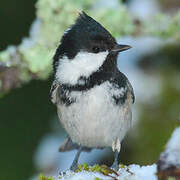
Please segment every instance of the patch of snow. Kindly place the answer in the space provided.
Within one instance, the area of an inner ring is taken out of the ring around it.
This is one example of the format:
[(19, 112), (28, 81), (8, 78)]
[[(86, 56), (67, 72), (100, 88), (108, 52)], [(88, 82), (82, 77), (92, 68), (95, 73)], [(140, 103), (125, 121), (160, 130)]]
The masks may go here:
[[(71, 171), (67, 171), (65, 175), (61, 175), (61, 178), (63, 180), (81, 180), (79, 179), (93, 180), (96, 178), (102, 179), (105, 180), (114, 180), (115, 178), (118, 180), (157, 180), (156, 171), (157, 167), (156, 164), (154, 164), (146, 166), (140, 166), (135, 164), (131, 164), (133, 165), (122, 167), (124, 168), (120, 168), (118, 172), (118, 176), (114, 174), (110, 174), (110, 176), (107, 176), (102, 174), (98, 172), (92, 172), (84, 171), (76, 173), (75, 173)], [(56, 176), (55, 180), (59, 180), (60, 178), (60, 177)]]
[(131, 178), (130, 179), (147, 180), (155, 180), (157, 179), (156, 174), (157, 168), (156, 164), (144, 166), (141, 166), (133, 164), (134, 165), (130, 165), (129, 167), (129, 171), (135, 175), (131, 175)]
[(168, 143), (166, 147), (167, 149), (171, 150), (175, 149), (173, 150), (179, 150), (179, 154), (180, 152), (180, 127), (179, 127), (175, 129), (171, 137), (171, 138)]
[[(110, 180), (110, 178), (109, 177), (97, 172), (92, 172), (84, 171), (77, 173), (75, 173), (71, 171), (67, 171), (66, 173), (67, 174), (63, 176), (62, 175), (61, 180), (82, 180), (80, 179), (84, 180), (82, 179), (87, 180), (95, 180), (93, 179), (97, 178), (105, 180)], [(59, 177), (58, 177), (54, 180), (59, 180)]]
[(175, 166), (176, 168), (180, 168), (180, 127), (179, 127), (175, 129), (171, 137), (166, 146), (165, 152), (161, 153), (160, 159), (161, 163), (160, 166), (161, 170), (164, 170), (172, 166)]

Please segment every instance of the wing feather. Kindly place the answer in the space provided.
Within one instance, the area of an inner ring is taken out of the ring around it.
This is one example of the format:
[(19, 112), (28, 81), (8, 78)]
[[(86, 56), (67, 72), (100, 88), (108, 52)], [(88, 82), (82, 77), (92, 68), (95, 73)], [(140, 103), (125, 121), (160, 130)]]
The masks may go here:
[(127, 84), (128, 88), (130, 91), (132, 98), (132, 103), (136, 102), (135, 101), (135, 97), (133, 88), (131, 84), (127, 78)]
[(57, 103), (57, 92), (59, 85), (55, 79), (51, 87), (50, 91), (50, 95), (52, 103), (55, 104)]

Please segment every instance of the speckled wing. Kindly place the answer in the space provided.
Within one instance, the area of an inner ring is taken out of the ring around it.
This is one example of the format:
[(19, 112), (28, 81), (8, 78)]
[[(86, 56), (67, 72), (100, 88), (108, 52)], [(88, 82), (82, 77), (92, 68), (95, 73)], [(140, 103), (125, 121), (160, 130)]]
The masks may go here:
[(124, 97), (119, 97), (123, 99), (121, 101), (125, 102), (125, 99), (128, 98), (129, 98), (130, 101), (131, 99), (133, 104), (135, 100), (135, 97), (132, 85), (131, 84), (128, 79), (123, 73), (119, 72), (116, 74), (115, 80), (114, 82), (120, 87), (118, 88), (123, 88), (127, 90), (124, 92)]
[(57, 93), (59, 86), (59, 85), (56, 80), (54, 80), (50, 90), (50, 95), (52, 103), (55, 104), (57, 103)]
[(128, 88), (130, 91), (132, 98), (132, 103), (136, 102), (135, 101), (135, 97), (133, 88), (131, 84), (127, 78), (127, 84)]

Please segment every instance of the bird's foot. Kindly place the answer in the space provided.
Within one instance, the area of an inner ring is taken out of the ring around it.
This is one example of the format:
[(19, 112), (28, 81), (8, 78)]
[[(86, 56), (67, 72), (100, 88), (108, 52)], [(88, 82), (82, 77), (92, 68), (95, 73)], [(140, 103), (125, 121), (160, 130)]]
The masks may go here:
[[(70, 168), (71, 171), (76, 172), (78, 169), (78, 164), (76, 163), (77, 164), (72, 164)], [(66, 175), (66, 171), (59, 171), (59, 175), (62, 176)]]
[(114, 141), (113, 141), (112, 145), (112, 149), (114, 152), (114, 161), (111, 167), (113, 169), (117, 171), (119, 169), (118, 160), (118, 156), (120, 151), (121, 145), (119, 139), (118, 138)]
[(63, 176), (67, 173), (64, 171), (59, 171), (59, 175), (62, 176)]
[(119, 167), (118, 162), (115, 161), (110, 168), (115, 170), (116, 171), (120, 170), (119, 169)]
[(78, 168), (78, 161), (80, 154), (82, 150), (82, 146), (79, 146), (79, 148), (74, 160), (70, 168), (70, 170), (75, 172)]
[(70, 170), (75, 172), (76, 170), (77, 172), (78, 166), (77, 162), (76, 164), (72, 164), (72, 167), (71, 165)]

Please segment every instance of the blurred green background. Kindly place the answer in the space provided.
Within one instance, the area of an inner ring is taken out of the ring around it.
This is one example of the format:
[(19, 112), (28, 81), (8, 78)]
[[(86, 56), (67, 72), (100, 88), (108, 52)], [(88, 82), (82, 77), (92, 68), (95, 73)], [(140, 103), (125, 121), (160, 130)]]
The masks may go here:
[[(119, 57), (119, 67), (130, 79), (134, 87), (136, 95), (134, 128), (129, 132), (126, 138), (123, 142), (123, 147), (120, 155), (121, 163), (127, 164), (134, 163), (142, 165), (156, 162), (174, 128), (179, 125), (180, 113), (180, 44), (179, 40), (180, 22), (175, 22), (167, 31), (167, 24), (172, 21), (171, 17), (176, 17), (180, 10), (180, 4), (178, 0), (152, 1), (151, 8), (147, 0), (140, 2), (133, 0), (118, 2), (125, 9), (117, 9), (112, 13), (114, 5), (105, 0), (94, 5), (86, 3), (82, 8), (86, 8), (90, 15), (93, 16), (92, 12), (96, 12), (95, 16), (110, 29), (119, 41), (123, 41), (133, 45), (132, 54), (129, 52)], [(46, 76), (42, 76), (33, 71), (25, 76), (32, 76), (21, 83), (21, 80), (15, 81), (9, 85), (6, 81), (13, 82), (9, 79), (1, 80), (9, 75), (11, 80), (11, 71), (8, 75), (8, 66), (0, 64), (1, 93), (0, 94), (0, 145), (1, 159), (0, 167), (1, 171), (0, 175), (0, 179), (11, 180), (20, 180), (31, 179), (35, 175), (41, 172), (48, 173), (56, 172), (59, 166), (49, 166), (45, 168), (38, 166), (36, 152), (41, 143), (42, 139), (48, 134), (52, 134), (61, 140), (62, 131), (56, 115), (56, 107), (50, 102), (49, 91), (52, 80), (51, 72)], [(22, 0), (1, 0), (0, 11), (0, 51), (4, 50), (10, 45), (16, 45), (20, 44), (23, 38), (29, 36), (30, 27), (36, 17), (35, 0), (28, 1)], [(96, 157), (98, 163), (105, 163), (110, 165), (112, 161), (112, 154), (108, 152), (101, 157)], [(62, 35), (60, 31), (55, 38), (57, 42), (48, 47), (54, 51)], [(119, 16), (129, 13), (125, 16), (127, 20), (125, 24), (120, 23)], [(106, 3), (104, 12), (99, 14), (98, 7)], [(65, 8), (77, 9), (70, 2)], [(111, 23), (106, 20), (106, 17), (113, 20), (114, 27), (110, 27)], [(60, 17), (64, 17), (69, 10), (60, 12)], [(64, 31), (67, 24), (57, 24)], [(132, 62), (122, 62), (121, 59), (127, 57)], [(157, 18), (153, 20), (152, 13), (157, 14)], [(84, 2), (79, 0), (77, 6), (79, 7)], [(46, 156), (43, 156), (44, 160), (39, 159), (46, 164)], [(146, 14), (144, 8), (150, 9), (148, 14)], [(153, 23), (153, 21), (157, 25), (152, 31)], [(69, 16), (75, 18), (75, 14), (69, 14)], [(39, 17), (44, 17), (39, 10)], [(165, 31), (160, 27), (165, 24)], [(50, 54), (49, 59), (50, 65), (52, 56)], [(16, 64), (16, 66), (10, 66), (17, 68), (21, 65)], [(164, 20), (164, 16), (168, 16), (169, 19)], [(143, 41), (147, 37), (152, 40)], [(158, 28), (158, 22), (163, 23)], [(74, 21), (70, 17), (69, 23)], [(113, 7), (110, 11), (107, 7)], [(47, 157), (49, 152), (47, 148)], [(44, 29), (46, 28), (44, 23)]]
[(1, 39), (0, 46), (0, 50), (2, 50), (6, 48), (9, 44), (13, 44), (18, 45), (21, 41), (24, 36), (28, 36), (29, 34), (29, 30), (30, 26), (35, 18), (35, 6), (36, 0), (27, 1), (23, 0), (17, 0), (13, 1), (13, 2), (9, 0), (5, 1), (6, 0), (1, 0), (0, 13), (1, 26), (0, 31), (0, 41)]

